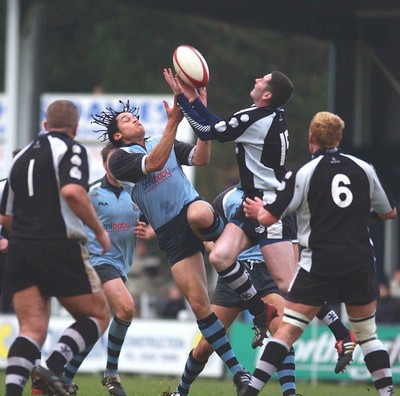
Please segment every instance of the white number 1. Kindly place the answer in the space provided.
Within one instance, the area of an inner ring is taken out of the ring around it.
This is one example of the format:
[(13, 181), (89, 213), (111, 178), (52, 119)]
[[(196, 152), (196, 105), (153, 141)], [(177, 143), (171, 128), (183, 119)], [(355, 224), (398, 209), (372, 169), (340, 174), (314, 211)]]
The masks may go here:
[(33, 180), (33, 170), (35, 161), (36, 160), (32, 159), (29, 161), (28, 172), (28, 191), (29, 197), (32, 197), (34, 195)]

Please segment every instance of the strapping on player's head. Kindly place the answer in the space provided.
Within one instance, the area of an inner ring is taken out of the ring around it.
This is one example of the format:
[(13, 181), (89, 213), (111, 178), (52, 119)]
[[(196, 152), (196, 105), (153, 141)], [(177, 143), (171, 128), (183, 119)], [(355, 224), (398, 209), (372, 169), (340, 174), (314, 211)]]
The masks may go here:
[(118, 127), (117, 116), (122, 113), (128, 112), (134, 116), (139, 119), (139, 107), (131, 107), (129, 100), (125, 103), (120, 100), (119, 102), (123, 107), (121, 111), (116, 111), (110, 107), (106, 107), (106, 110), (101, 112), (100, 114), (96, 114), (92, 115), (92, 119), (91, 123), (93, 123), (105, 128), (102, 129), (92, 130), (96, 133), (103, 133), (97, 138), (103, 142), (108, 139), (113, 145), (117, 147), (121, 147), (123, 143), (114, 139), (114, 134), (118, 131)]

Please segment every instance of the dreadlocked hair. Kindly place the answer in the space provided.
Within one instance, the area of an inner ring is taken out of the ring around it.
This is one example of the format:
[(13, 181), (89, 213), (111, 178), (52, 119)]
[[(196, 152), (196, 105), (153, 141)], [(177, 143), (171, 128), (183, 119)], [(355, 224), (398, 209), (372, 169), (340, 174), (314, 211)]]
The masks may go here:
[(93, 130), (93, 132), (98, 133), (103, 133), (97, 138), (102, 142), (109, 140), (113, 145), (118, 147), (122, 146), (122, 142), (114, 140), (113, 136), (118, 130), (116, 117), (121, 113), (128, 112), (134, 116), (139, 119), (139, 107), (131, 107), (129, 100), (125, 103), (119, 99), (119, 102), (123, 107), (121, 111), (116, 111), (110, 107), (106, 107), (106, 111), (102, 111), (98, 114), (91, 115), (92, 119), (91, 123), (96, 124), (104, 128), (101, 129)]

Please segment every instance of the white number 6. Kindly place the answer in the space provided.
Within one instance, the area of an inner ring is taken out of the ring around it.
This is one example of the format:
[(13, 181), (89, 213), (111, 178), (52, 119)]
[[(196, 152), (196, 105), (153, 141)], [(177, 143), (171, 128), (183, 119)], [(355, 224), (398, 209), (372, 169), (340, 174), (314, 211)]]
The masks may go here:
[[(353, 195), (350, 189), (344, 185), (351, 185), (350, 179), (346, 175), (342, 174), (338, 174), (333, 177), (331, 188), (331, 192), (334, 203), (341, 208), (346, 208), (352, 203), (353, 199)], [(342, 183), (342, 185), (339, 184)]]

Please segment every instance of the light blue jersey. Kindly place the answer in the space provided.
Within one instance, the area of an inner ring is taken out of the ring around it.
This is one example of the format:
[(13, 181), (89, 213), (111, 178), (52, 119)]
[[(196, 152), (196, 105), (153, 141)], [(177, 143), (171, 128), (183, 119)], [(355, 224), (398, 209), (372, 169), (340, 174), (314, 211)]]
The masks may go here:
[(88, 237), (88, 241), (86, 246), (90, 254), (90, 263), (94, 266), (102, 265), (106, 264), (111, 265), (117, 269), (122, 277), (126, 277), (132, 264), (137, 239), (134, 230), (135, 225), (140, 216), (140, 212), (138, 208), (132, 201), (131, 197), (124, 189), (113, 186), (108, 183), (104, 176), (100, 181), (96, 183), (90, 188), (89, 193), (92, 202), (99, 219), (105, 229), (110, 234), (111, 248), (107, 253), (102, 254), (103, 249), (90, 228), (86, 227)]
[(155, 136), (145, 140), (145, 147), (135, 144), (121, 148), (110, 156), (109, 166), (113, 175), (131, 196), (133, 201), (138, 205), (141, 211), (147, 218), (152, 227), (156, 230), (176, 217), (187, 204), (195, 200), (199, 195), (183, 171), (182, 165), (192, 165), (191, 161), (194, 151), (194, 145), (176, 141), (168, 159), (162, 170), (147, 174), (145, 170), (145, 161), (147, 156), (154, 148), (160, 140), (162, 136)]

